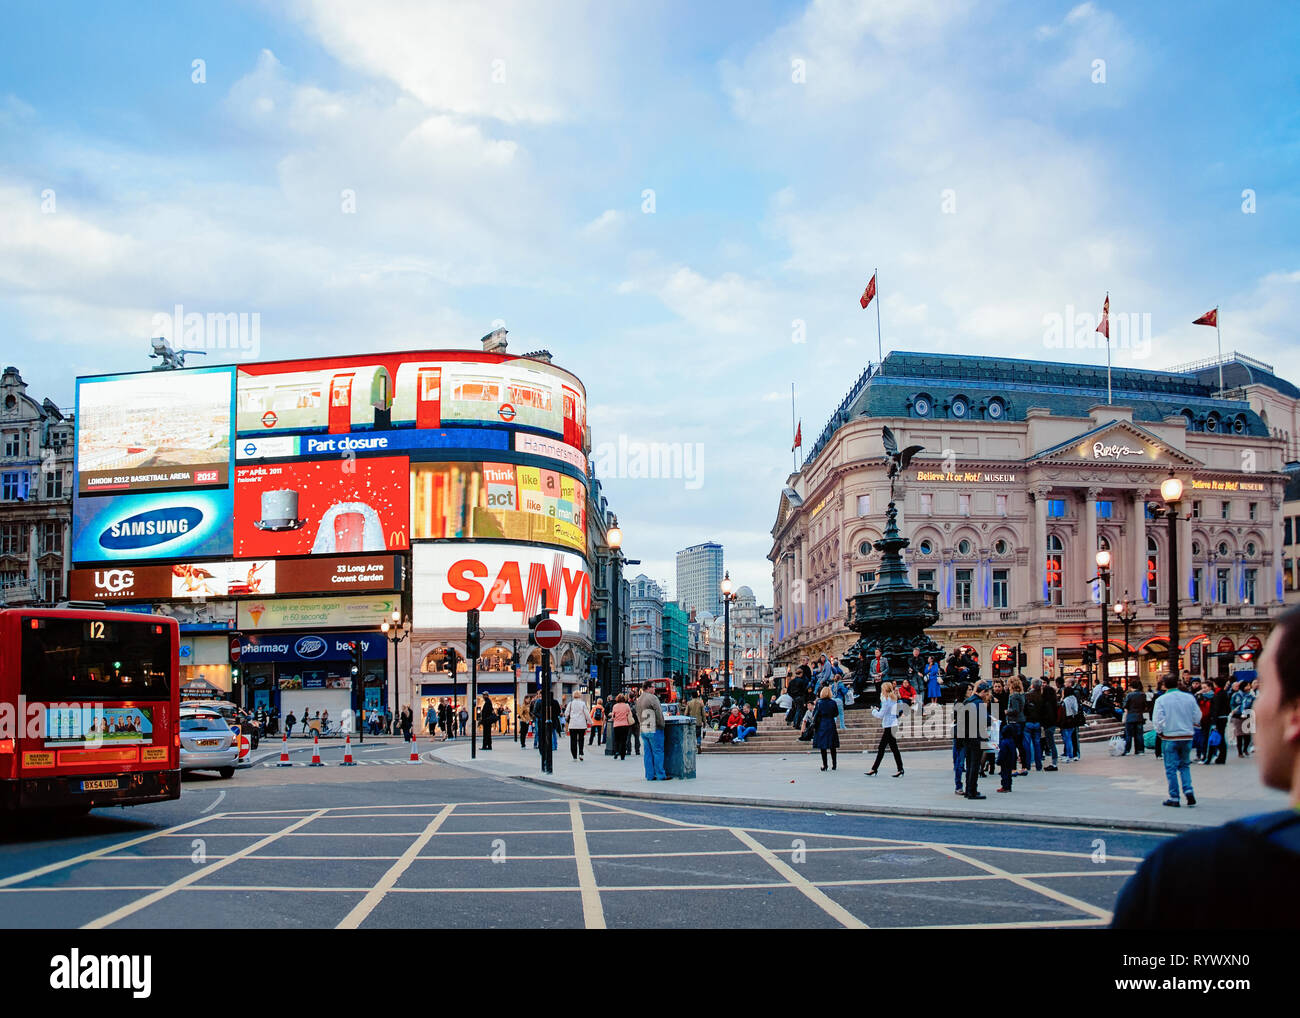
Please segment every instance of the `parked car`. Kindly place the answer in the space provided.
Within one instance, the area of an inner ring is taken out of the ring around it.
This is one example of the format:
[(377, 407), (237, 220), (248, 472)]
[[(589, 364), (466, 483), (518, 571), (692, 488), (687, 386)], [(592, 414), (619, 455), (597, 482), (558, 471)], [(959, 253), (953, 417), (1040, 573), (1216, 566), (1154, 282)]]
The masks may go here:
[(262, 735), (261, 727), (251, 714), (229, 701), (223, 700), (189, 702), (185, 705), (214, 711), (220, 714), (231, 727), (248, 736), (252, 750), (257, 750)]
[(183, 708), (180, 713), (180, 768), (182, 772), (189, 770), (216, 770), (222, 778), (230, 779), (241, 756), (240, 739), (219, 712), (203, 709)]

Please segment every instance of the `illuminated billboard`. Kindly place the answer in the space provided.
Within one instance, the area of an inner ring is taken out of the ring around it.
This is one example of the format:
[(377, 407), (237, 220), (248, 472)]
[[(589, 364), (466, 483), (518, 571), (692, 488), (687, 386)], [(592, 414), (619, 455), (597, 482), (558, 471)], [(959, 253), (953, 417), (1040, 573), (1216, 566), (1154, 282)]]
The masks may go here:
[(547, 606), (558, 609), (553, 616), (568, 634), (589, 634), (591, 609), (591, 578), (584, 558), (571, 553), (523, 546), (479, 543), (414, 544), (412, 554), (414, 596), (412, 618), (415, 628), (464, 628), (468, 609), (479, 608), (482, 627), (527, 627), (528, 619), (539, 611), (544, 591)]
[(400, 588), (400, 575), (395, 555), (376, 555), (276, 561), (251, 560), (74, 569), (69, 572), (70, 597), (79, 600), (153, 601), (170, 598), (201, 599), (212, 597), (261, 597), (267, 595), (321, 593), (344, 594), (394, 590)]
[(72, 556), (74, 561), (83, 562), (228, 556), (232, 551), (231, 513), (232, 503), (229, 490), (126, 494), (113, 497), (74, 499)]
[(77, 494), (88, 495), (135, 491), (192, 488), (225, 488), (230, 477), (233, 389), (232, 367), (145, 373), (78, 380), (76, 414)]
[(338, 554), (403, 550), (409, 546), (409, 465), (405, 457), (360, 458), (345, 456), (336, 459), (237, 467), (234, 485), (234, 555), (239, 558), (266, 558), (313, 554)]
[(412, 464), (410, 475), (412, 538), (417, 539), (498, 538), (556, 544), (586, 552), (586, 491), (582, 482), (556, 471), (506, 463), (456, 463)]
[(445, 351), (240, 366), (237, 378), (237, 432), (242, 437), (314, 433), (339, 434), (389, 429), (435, 430), (449, 426), (478, 424), (546, 432), (579, 450), (585, 449), (586, 395), (581, 383), (570, 373), (539, 359)]

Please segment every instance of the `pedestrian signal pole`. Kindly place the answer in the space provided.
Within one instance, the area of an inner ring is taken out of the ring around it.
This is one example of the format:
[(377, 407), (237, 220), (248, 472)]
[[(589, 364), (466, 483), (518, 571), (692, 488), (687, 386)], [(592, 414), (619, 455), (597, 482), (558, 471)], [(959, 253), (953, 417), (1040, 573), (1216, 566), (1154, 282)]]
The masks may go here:
[(479, 609), (470, 609), (467, 614), (466, 653), (470, 668), (469, 712), (470, 716), (471, 758), (476, 760), (477, 738), (477, 726), (476, 715), (478, 710), (477, 699), (477, 661), (480, 649)]
[(551, 682), (550, 642), (545, 646), (539, 641), (537, 630), (539, 624), (548, 620), (555, 610), (546, 608), (547, 591), (542, 589), (540, 613), (529, 619), (529, 643), (540, 647), (541, 653), (541, 675), (540, 716), (537, 721), (542, 774), (549, 774), (553, 773), (553, 759), (551, 735), (551, 703), (552, 699)]

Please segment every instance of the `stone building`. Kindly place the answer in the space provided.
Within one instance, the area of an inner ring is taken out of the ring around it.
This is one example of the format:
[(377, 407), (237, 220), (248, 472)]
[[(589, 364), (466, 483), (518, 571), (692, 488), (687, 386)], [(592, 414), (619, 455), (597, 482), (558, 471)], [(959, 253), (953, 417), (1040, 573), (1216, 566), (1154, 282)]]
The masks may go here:
[(0, 377), (0, 605), (31, 604), (54, 604), (65, 597), (70, 556), (74, 434), (74, 416), (62, 413), (48, 397), (39, 403), (27, 393), (27, 386), (16, 367), (9, 366)]
[[(1110, 670), (1152, 679), (1168, 656), (1169, 525), (1151, 514), (1163, 481), (1173, 473), (1185, 487), (1178, 537), (1180, 650), (1185, 668), (1229, 670), (1237, 652), (1261, 642), (1283, 601), (1284, 460), (1294, 429), (1266, 421), (1254, 406), (1268, 404), (1270, 422), (1294, 420), (1295, 387), (1254, 366), (1250, 385), (1221, 392), (1202, 364), (1189, 372), (1114, 369), (1109, 394), (1105, 367), (997, 358), (895, 352), (857, 381), (780, 495), (771, 551), (776, 605), (775, 663), (786, 668), (818, 652), (841, 653), (854, 639), (844, 628), (845, 598), (874, 584), (885, 511), (890, 495), (880, 428), (888, 424), (901, 447), (923, 446), (897, 485), (901, 530), (912, 542), (905, 555), (913, 584), (938, 590), (942, 619), (931, 635), (948, 650), (969, 645), (990, 672), (1011, 672), (1017, 647), (1028, 655), (1026, 674), (1054, 676), (1081, 666), (1086, 646), (1101, 643), (1102, 597), (1094, 555), (1103, 547), (1113, 554), (1110, 601), (1126, 600), (1138, 610), (1127, 636), (1110, 615)], [(1225, 369), (1225, 387), (1237, 373), (1235, 358)]]

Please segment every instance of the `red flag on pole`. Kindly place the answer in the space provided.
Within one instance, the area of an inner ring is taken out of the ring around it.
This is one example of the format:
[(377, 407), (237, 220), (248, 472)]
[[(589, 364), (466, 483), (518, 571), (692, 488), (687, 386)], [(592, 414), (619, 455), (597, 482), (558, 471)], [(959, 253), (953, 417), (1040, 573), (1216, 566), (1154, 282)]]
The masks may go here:
[(1217, 307), (1195, 320), (1192, 324), (1211, 326), (1217, 326)]
[(793, 445), (792, 446), (792, 451), (795, 449), (800, 448), (802, 443), (801, 434), (801, 420), (797, 427)]
[(1108, 322), (1109, 308), (1109, 298), (1108, 293), (1105, 299), (1100, 323), (1095, 331), (1105, 336), (1109, 342), (1109, 326)]
[(874, 273), (860, 300), (861, 307), (865, 310), (869, 305), (876, 293), (876, 276)]

